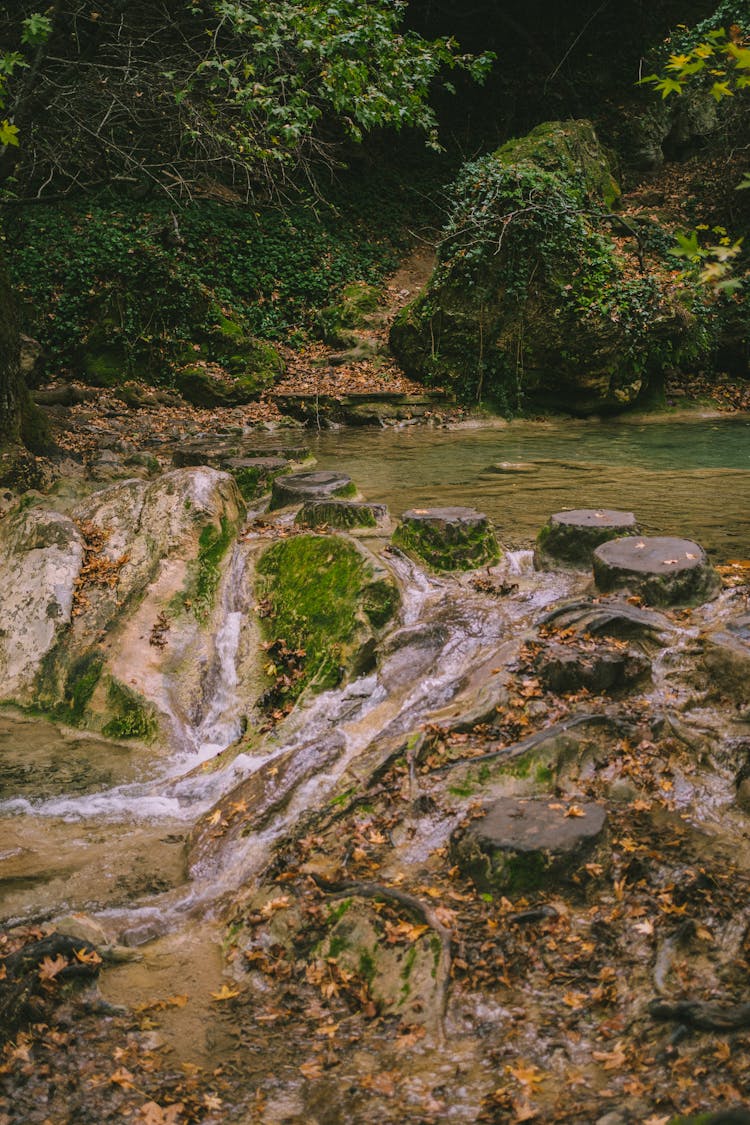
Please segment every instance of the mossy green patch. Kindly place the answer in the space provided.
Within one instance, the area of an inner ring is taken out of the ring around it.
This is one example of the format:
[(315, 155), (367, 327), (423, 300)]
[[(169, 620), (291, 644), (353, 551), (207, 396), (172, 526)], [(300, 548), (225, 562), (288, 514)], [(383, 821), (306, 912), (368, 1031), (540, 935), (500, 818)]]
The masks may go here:
[(385, 622), (386, 612), (395, 610), (397, 595), (387, 600), (382, 589), (377, 597), (368, 592), (372, 584), (372, 570), (351, 543), (339, 538), (309, 534), (296, 536), (273, 545), (261, 558), (258, 565), (258, 594), (269, 607), (264, 623), (265, 632), (272, 644), (283, 640), (288, 648), (303, 653), (297, 677), (284, 688), (284, 696), (292, 700), (313, 680), (319, 690), (335, 685), (340, 679), (346, 664), (366, 630), (365, 605), (370, 607), (370, 617)]
[(204, 622), (213, 608), (216, 592), (221, 576), (221, 563), (236, 537), (236, 529), (230, 520), (223, 516), (219, 528), (212, 524), (205, 525), (200, 534), (197, 557), (189, 564), (187, 581), (183, 591), (175, 595), (170, 604), (170, 609), (174, 612), (179, 612), (185, 608), (189, 608), (199, 622)]
[(103, 728), (103, 734), (108, 737), (120, 739), (138, 739), (142, 741), (150, 741), (157, 732), (157, 722), (154, 710), (140, 695), (113, 677), (110, 681), (107, 694), (107, 700), (113, 716)]

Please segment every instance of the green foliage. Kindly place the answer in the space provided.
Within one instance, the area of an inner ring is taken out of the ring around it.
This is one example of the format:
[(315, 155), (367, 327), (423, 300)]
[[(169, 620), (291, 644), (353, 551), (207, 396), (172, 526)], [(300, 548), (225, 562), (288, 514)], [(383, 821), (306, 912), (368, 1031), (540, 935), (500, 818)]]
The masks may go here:
[(704, 81), (717, 103), (750, 86), (750, 47), (746, 46), (740, 28), (735, 25), (728, 34), (723, 28), (708, 31), (703, 40), (684, 52), (670, 54), (664, 70), (670, 73), (648, 75), (641, 79), (641, 84), (650, 84), (665, 99), (673, 93), (680, 94), (697, 79)]
[[(434, 383), (452, 386), (465, 400), (489, 398), (504, 412), (520, 412), (534, 393), (554, 396), (554, 380), (572, 387), (553, 406), (577, 409), (574, 397), (576, 374), (601, 364), (596, 377), (607, 381), (612, 406), (628, 401), (629, 388), (651, 371), (706, 353), (711, 344), (710, 333), (696, 315), (705, 311), (704, 300), (687, 286), (681, 291), (667, 275), (675, 269), (666, 252), (672, 240), (660, 239), (658, 229), (643, 232), (661, 269), (639, 272), (624, 265), (606, 224), (618, 221), (609, 214), (605, 194), (610, 177), (595, 160), (591, 167), (569, 156), (570, 141), (556, 145), (548, 127), (465, 166), (450, 193), (451, 210), (439, 249), (438, 266), (425, 296), (403, 311), (391, 337), (408, 369)], [(573, 131), (574, 123), (553, 123), (558, 132)], [(611, 405), (599, 391), (599, 409)]]
[[(174, 382), (174, 369), (201, 359), (232, 360), (231, 342), (216, 329), (229, 318), (242, 331), (264, 338), (298, 342), (343, 286), (358, 279), (377, 284), (396, 264), (405, 244), (403, 232), (418, 210), (418, 198), (391, 177), (372, 175), (369, 190), (347, 182), (332, 198), (330, 207), (316, 212), (304, 200), (286, 209), (249, 210), (206, 201), (190, 205), (175, 215), (164, 199), (145, 206), (111, 196), (63, 206), (22, 209), (8, 239), (9, 263), (28, 330), (42, 342), (53, 369), (79, 373), (93, 362), (98, 369), (88, 373), (98, 381), (138, 376), (157, 382)], [(183, 242), (177, 247), (167, 244), (176, 217)]]
[(334, 116), (348, 135), (357, 142), (372, 128), (419, 128), (435, 143), (435, 116), (428, 102), (431, 85), (442, 68), (463, 67), (479, 80), (486, 74), (492, 58), (458, 55), (456, 42), (448, 38), (427, 41), (413, 33), (400, 31), (406, 3), (377, 0), (331, 0), (323, 4), (288, 0), (237, 2), (215, 0), (210, 6), (215, 18), (214, 46), (173, 96), (181, 103), (207, 95), (238, 111), (229, 127), (230, 140), (247, 161), (285, 163), (295, 158), (301, 140), (311, 136), (322, 118)]
[[(0, 9), (0, 52), (5, 48), (5, 84), (31, 140), (21, 157), (19, 180), (28, 188), (45, 191), (58, 183), (86, 188), (118, 176), (159, 187), (175, 199), (193, 198), (204, 176), (230, 184), (249, 202), (261, 186), (277, 196), (291, 183), (338, 165), (342, 143), (360, 142), (372, 130), (417, 130), (437, 149), (436, 117), (428, 99), (444, 73), (459, 69), (481, 82), (491, 66), (492, 55), (463, 55), (452, 36), (429, 40), (404, 27), (406, 0), (211, 0), (164, 6), (144, 0), (102, 5), (93, 14), (87, 0), (65, 0), (40, 14), (24, 1)], [(34, 53), (34, 80), (27, 82), (14, 72), (27, 64), (18, 44)], [(9, 144), (14, 125), (2, 124)], [(48, 38), (55, 50), (42, 49)], [(38, 105), (45, 111), (31, 120)]]

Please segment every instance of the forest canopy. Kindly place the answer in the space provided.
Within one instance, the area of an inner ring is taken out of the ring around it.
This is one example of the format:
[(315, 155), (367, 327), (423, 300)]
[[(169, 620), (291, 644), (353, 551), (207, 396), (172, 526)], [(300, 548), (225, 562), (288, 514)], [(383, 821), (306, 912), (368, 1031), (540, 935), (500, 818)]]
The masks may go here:
[(430, 145), (437, 145), (435, 113), (428, 100), (435, 82), (457, 67), (482, 80), (492, 63), (491, 54), (465, 55), (450, 35), (428, 39), (403, 27), (406, 5), (402, 0), (193, 0), (105, 0), (97, 5), (83, 0), (58, 0), (44, 13), (34, 3), (0, 5), (0, 76), (3, 104), (0, 108), (0, 177), (7, 183), (14, 175), (24, 194), (47, 196), (119, 182), (158, 186), (176, 197), (191, 197), (202, 179), (218, 178), (249, 198), (260, 187), (278, 189), (318, 166), (335, 164), (342, 140), (359, 141), (375, 128), (417, 129)]

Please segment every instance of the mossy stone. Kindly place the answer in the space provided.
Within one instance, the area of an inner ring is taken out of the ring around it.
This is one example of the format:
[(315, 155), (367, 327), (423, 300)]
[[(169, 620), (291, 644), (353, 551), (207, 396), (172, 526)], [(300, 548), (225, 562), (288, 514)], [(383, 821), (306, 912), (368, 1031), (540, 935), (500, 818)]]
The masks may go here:
[(306, 501), (295, 518), (295, 523), (310, 528), (326, 526), (343, 530), (358, 528), (375, 527), (387, 518), (387, 509), (385, 505), (360, 501), (353, 501), (340, 499)]
[(403, 513), (402, 521), (392, 538), (394, 544), (440, 571), (468, 570), (497, 563), (501, 554), (493, 528), (487, 516), (471, 508), (447, 507), (427, 509), (412, 509)]
[(500, 799), (485, 807), (486, 817), (472, 821), (468, 827), (455, 833), (451, 844), (452, 858), (481, 891), (496, 893), (525, 894), (567, 879), (585, 863), (603, 836), (607, 818), (606, 809), (594, 802), (567, 803), (536, 799), (520, 799), (508, 797)]
[(571, 568), (590, 569), (593, 553), (600, 544), (614, 538), (636, 534), (639, 529), (633, 513), (606, 509), (579, 509), (552, 514), (537, 536), (534, 554), (534, 563), (537, 569), (562, 566)]
[(289, 648), (300, 653), (300, 674), (277, 690), (284, 698), (294, 699), (313, 679), (317, 690), (335, 686), (372, 634), (372, 628), (381, 628), (397, 609), (399, 598), (395, 584), (383, 572), (379, 573), (354, 544), (340, 537), (301, 534), (276, 543), (265, 552), (258, 563), (256, 595), (267, 607), (263, 620), (263, 629), (271, 643), (283, 640)]
[(345, 474), (327, 470), (318, 470), (292, 474), (273, 480), (270, 510), (272, 510), (313, 500), (328, 500), (335, 497), (348, 497), (356, 494), (356, 488), (350, 477)]

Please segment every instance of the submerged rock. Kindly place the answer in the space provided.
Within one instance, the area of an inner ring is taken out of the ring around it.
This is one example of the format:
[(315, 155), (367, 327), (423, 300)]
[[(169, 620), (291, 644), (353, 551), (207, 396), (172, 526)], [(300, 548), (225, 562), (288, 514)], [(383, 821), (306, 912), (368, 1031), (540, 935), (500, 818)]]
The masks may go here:
[(610, 541), (598, 547), (593, 554), (594, 577), (598, 589), (604, 592), (624, 589), (643, 598), (649, 604), (658, 605), (701, 604), (715, 597), (721, 589), (721, 579), (708, 561), (703, 549), (693, 541), (672, 537), (652, 537), (644, 538), (633, 536)]
[(471, 508), (447, 507), (427, 509), (412, 509), (403, 513), (402, 521), (393, 536), (394, 544), (415, 555), (437, 570), (468, 570), (497, 563), (501, 553), (493, 528), (487, 516)]
[(344, 497), (353, 495), (357, 490), (350, 477), (345, 474), (332, 471), (321, 470), (291, 474), (281, 479), (275, 479), (273, 483), (270, 510), (277, 509), (309, 500), (326, 500), (332, 497)]
[(602, 543), (621, 536), (637, 534), (639, 530), (634, 513), (607, 509), (581, 509), (554, 513), (538, 534), (534, 552), (534, 563), (538, 570), (563, 565), (567, 567), (587, 569), (591, 566), (593, 551)]
[(455, 835), (452, 841), (453, 857), (463, 873), (470, 877), (481, 891), (524, 894), (569, 878), (587, 861), (603, 834), (607, 818), (606, 809), (592, 802), (574, 804), (545, 800), (503, 798), (486, 807), (486, 816), (471, 823), (468, 828)]

